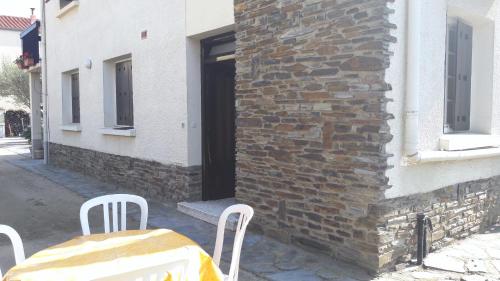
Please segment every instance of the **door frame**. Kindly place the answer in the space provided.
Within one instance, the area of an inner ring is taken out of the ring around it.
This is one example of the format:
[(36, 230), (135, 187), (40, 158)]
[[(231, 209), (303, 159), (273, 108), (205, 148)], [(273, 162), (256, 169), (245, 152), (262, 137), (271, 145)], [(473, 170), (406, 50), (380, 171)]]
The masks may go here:
[(205, 72), (206, 66), (205, 65), (220, 62), (216, 60), (212, 60), (208, 55), (209, 50), (210, 52), (211, 47), (233, 41), (235, 41), (235, 31), (225, 33), (221, 34), (201, 40), (200, 43), (201, 56), (200, 60), (201, 70), (201, 121), (202, 147), (201, 151), (202, 173), (202, 200), (207, 202), (209, 194), (208, 189), (205, 183), (208, 182), (205, 180), (208, 176), (206, 161), (206, 146), (207, 142), (206, 135), (206, 124), (205, 120), (206, 108), (206, 87), (207, 85)]

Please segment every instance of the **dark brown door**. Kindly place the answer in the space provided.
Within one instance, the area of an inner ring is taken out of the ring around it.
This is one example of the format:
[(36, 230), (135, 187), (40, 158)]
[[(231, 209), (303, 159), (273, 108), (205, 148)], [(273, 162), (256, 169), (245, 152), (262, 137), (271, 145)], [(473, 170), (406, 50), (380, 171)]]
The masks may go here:
[(235, 98), (234, 94), (235, 84), (235, 60), (226, 60), (228, 61), (207, 63), (204, 67), (204, 80), (203, 103), (204, 108), (203, 121), (203, 200), (213, 200), (234, 197), (235, 193)]

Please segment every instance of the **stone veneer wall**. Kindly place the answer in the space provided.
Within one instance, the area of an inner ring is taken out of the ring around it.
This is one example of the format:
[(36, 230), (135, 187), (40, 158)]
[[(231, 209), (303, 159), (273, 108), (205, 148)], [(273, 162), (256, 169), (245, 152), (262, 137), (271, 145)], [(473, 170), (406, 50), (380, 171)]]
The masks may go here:
[(384, 81), (385, 70), (388, 66), (390, 54), (387, 45), (395, 40), (390, 35), (388, 0), (235, 0), (236, 37), (237, 41), (236, 55), (237, 165), (237, 199), (255, 207), (256, 215), (254, 227), (283, 240), (305, 245), (373, 270), (379, 269), (378, 233), (376, 227), (377, 219), (371, 211), (383, 196), (388, 183), (384, 173), (387, 168), (385, 145), (391, 138), (387, 122), (391, 116), (387, 114), (385, 92), (391, 88)]
[(173, 164), (167, 165), (156, 162), (123, 156), (116, 155), (85, 149), (53, 143), (50, 143), (49, 156), (50, 164), (60, 167), (76, 171), (86, 175), (94, 177), (105, 182), (111, 183), (123, 188), (128, 189), (137, 194), (145, 197), (176, 201), (189, 200), (201, 200), (201, 167), (197, 166), (189, 167), (185, 167)]
[(406, 262), (416, 255), (416, 216), (419, 211), (430, 217), (433, 229), (428, 237), (428, 244), (432, 246), (432, 250), (446, 245), (458, 238), (463, 238), (482, 230), (498, 221), (500, 214), (500, 176), (497, 177), (453, 185), (432, 192), (385, 200), (374, 210), (380, 217), (379, 226), (379, 242), (381, 261), (381, 267), (390, 269), (395, 264)]

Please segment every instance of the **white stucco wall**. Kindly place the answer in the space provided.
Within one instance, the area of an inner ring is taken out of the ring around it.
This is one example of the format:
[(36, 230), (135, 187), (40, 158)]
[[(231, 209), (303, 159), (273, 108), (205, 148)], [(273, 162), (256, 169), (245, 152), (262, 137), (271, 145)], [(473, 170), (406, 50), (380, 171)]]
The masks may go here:
[(201, 103), (201, 55), (201, 47), (200, 40), (212, 36), (232, 31), (234, 30), (234, 9), (233, 0), (216, 0), (212, 1), (200, 0), (186, 0), (186, 20), (187, 66), (187, 82), (188, 132), (188, 162), (197, 165), (201, 165), (202, 146), (201, 142), (202, 138)]
[[(90, 149), (103, 152), (157, 161), (166, 164), (172, 163), (188, 165), (187, 140), (187, 101), (185, 19), (185, 4), (183, 0), (164, 1), (160, 0), (142, 1), (130, 0), (112, 1), (81, 1), (79, 6), (58, 19), (59, 1), (51, 1), (47, 3), (47, 48), (50, 137), (51, 142)], [(103, 135), (100, 130), (104, 125), (103, 86), (103, 62), (127, 54), (131, 55), (133, 64), (134, 122), (137, 137), (127, 137)], [(80, 92), (81, 132), (72, 132), (60, 130), (63, 123), (62, 108), (62, 73), (79, 68), (80, 80)], [(92, 69), (85, 68), (84, 63), (89, 57), (92, 61)], [(141, 41), (141, 32), (147, 30), (148, 38)]]
[(187, 89), (188, 127), (188, 162), (192, 165), (201, 165), (202, 161), (202, 125), (201, 114), (202, 112), (201, 97), (201, 45), (199, 39), (189, 38), (187, 40)]
[[(473, 91), (484, 93), (479, 100), (472, 98), (472, 114), (482, 115), (483, 121), (472, 118), (473, 126), (481, 127), (480, 131), (487, 131), (496, 135), (500, 134), (500, 25), (498, 9), (498, 0), (473, 1), (461, 0), (433, 0), (420, 0), (422, 5), (421, 43), (418, 47), (421, 51), (420, 88), (419, 92), (418, 151), (435, 151), (439, 149), (439, 139), (443, 134), (444, 102), (445, 41), (447, 9), (448, 5), (455, 7), (453, 12), (466, 11), (470, 18), (478, 17), (477, 23), (483, 22), (492, 24), (490, 37), (477, 33), (482, 39), (474, 39), (473, 50), (473, 60), (477, 62), (473, 69), (480, 67), (491, 69), (481, 74), (490, 73), (481, 77), (472, 77)], [(386, 191), (386, 197), (391, 198), (415, 193), (431, 191), (452, 184), (500, 175), (500, 158), (490, 158), (414, 164), (409, 166), (402, 165), (404, 129), (404, 113), (406, 89), (407, 58), (408, 0), (400, 0), (388, 5), (396, 12), (390, 16), (390, 21), (398, 26), (392, 33), (399, 42), (390, 46), (395, 55), (391, 59), (391, 64), (386, 74), (386, 79), (392, 86), (392, 91), (388, 92), (388, 97), (395, 101), (388, 104), (388, 111), (394, 115), (395, 119), (389, 121), (394, 138), (387, 146), (387, 152), (395, 155), (389, 159), (389, 164), (395, 166), (387, 172), (391, 188)], [(489, 55), (491, 66), (476, 64), (481, 60), (484, 64), (489, 56), (478, 58), (477, 54), (482, 51), (477, 48), (487, 46), (488, 42), (495, 45), (489, 49), (493, 52)], [(477, 112), (483, 105), (487, 107), (483, 112)], [(489, 83), (488, 88), (483, 87)]]
[(9, 61), (13, 61), (17, 57), (21, 55), (21, 48), (20, 31), (10, 30), (4, 30), (0, 29), (0, 60), (5, 59)]
[(194, 36), (201, 36), (214, 35), (226, 31), (232, 30), (234, 23), (234, 15), (233, 0), (213, 0), (209, 1), (205, 0), (186, 0), (186, 9), (187, 17), (186, 22), (187, 36), (191, 37)]

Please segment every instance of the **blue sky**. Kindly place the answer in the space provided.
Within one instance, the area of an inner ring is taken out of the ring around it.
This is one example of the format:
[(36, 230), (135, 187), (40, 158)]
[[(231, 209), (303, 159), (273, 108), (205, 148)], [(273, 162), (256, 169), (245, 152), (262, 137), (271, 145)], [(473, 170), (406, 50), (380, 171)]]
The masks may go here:
[(0, 0), (0, 15), (19, 16), (26, 17), (30, 17), (30, 8), (35, 8), (35, 13), (39, 19), (40, 17), (40, 0)]

